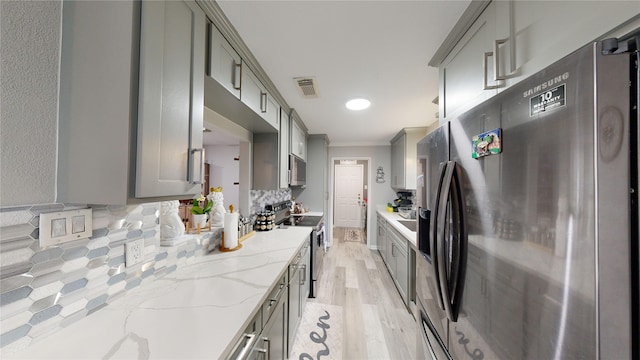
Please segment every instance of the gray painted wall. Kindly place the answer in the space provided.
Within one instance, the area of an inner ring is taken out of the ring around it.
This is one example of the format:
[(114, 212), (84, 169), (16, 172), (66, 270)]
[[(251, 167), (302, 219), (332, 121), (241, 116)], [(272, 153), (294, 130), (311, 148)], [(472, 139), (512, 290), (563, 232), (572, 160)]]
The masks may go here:
[(215, 187), (222, 186), (223, 190), (224, 204), (226, 210), (231, 203), (237, 210), (239, 207), (239, 185), (234, 185), (234, 182), (240, 182), (239, 171), (240, 162), (234, 158), (239, 157), (240, 147), (233, 145), (215, 145), (215, 146), (205, 146), (205, 157), (210, 166), (210, 187)]
[(7, 206), (49, 203), (54, 202), (56, 197), (57, 120), (58, 110), (58, 101), (61, 6), (61, 1), (4, 1), (0, 2), (0, 55), (0, 132), (0, 173), (2, 174), (0, 184), (0, 206)]

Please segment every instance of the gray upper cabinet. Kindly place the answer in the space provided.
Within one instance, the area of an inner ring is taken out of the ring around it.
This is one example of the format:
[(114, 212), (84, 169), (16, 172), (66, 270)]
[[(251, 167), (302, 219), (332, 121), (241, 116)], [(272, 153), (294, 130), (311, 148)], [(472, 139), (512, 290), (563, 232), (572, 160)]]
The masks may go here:
[(280, 121), (279, 142), (280, 146), (279, 151), (279, 188), (288, 188), (289, 184), (289, 165), (290, 143), (290, 119), (289, 114), (284, 107), (280, 107)]
[(417, 127), (413, 128), (405, 128), (398, 133), (391, 141), (391, 188), (398, 190), (416, 190), (417, 180), (416, 181), (417, 171), (417, 142), (425, 136), (427, 131), (427, 127)]
[(279, 120), (278, 119), (279, 131), (276, 133), (255, 133), (253, 137), (253, 189), (268, 190), (275, 190), (289, 187), (289, 129), (290, 117), (285, 108), (277, 105)]
[(174, 195), (187, 195), (200, 193), (203, 175), (203, 132), (205, 47), (206, 19), (203, 13), (194, 2), (180, 1), (163, 2), (149, 1), (142, 4), (140, 58), (140, 88), (136, 185), (135, 196), (141, 198)]
[(291, 149), (291, 153), (299, 157), (304, 160), (306, 160), (307, 144), (307, 135), (305, 131), (300, 124), (302, 120), (299, 120), (295, 112), (291, 119), (291, 143), (290, 145)]
[[(515, 39), (510, 43), (505, 43), (506, 48), (499, 55), (504, 58), (499, 59), (505, 68), (505, 75), (511, 70), (509, 55), (513, 54), (513, 76), (507, 76), (506, 88), (541, 70), (589, 42), (594, 40), (620, 36), (635, 28), (640, 27), (640, 1), (563, 1), (553, 2), (553, 10), (549, 11), (548, 7), (532, 1), (513, 1), (505, 2), (499, 1), (498, 6), (499, 14), (505, 14), (505, 18), (510, 20), (509, 26), (513, 30), (508, 35), (509, 39)], [(570, 26), (562, 27), (568, 19), (580, 19), (580, 21), (571, 21)], [(626, 23), (635, 16), (635, 20), (627, 27), (621, 25)]]
[(266, 94), (264, 97), (266, 102), (264, 106), (265, 106), (263, 113), (263, 117), (274, 129), (279, 130), (280, 128), (280, 117), (281, 119), (280, 110), (280, 106), (275, 99), (270, 93), (266, 92)]
[(501, 83), (494, 80), (494, 75), (492, 46), (494, 39), (501, 37), (497, 33), (495, 17), (496, 8), (495, 3), (491, 3), (469, 29), (439, 67), (439, 115), (441, 121), (447, 121), (454, 116), (487, 99), (496, 94)]
[(265, 87), (255, 74), (243, 62), (243, 67), (241, 75), (242, 87), (240, 94), (241, 101), (271, 125), (274, 129), (279, 130), (279, 106), (268, 92)]
[(212, 23), (208, 23), (209, 39), (208, 75), (220, 83), (226, 89), (240, 100), (242, 62), (240, 56), (230, 44), (223, 36), (221, 32)]
[[(545, 4), (533, 1), (472, 1), (464, 14), (428, 64), (439, 68), (439, 109), (440, 123), (444, 123), (558, 60), (592, 40), (621, 35), (640, 24), (640, 1), (626, 1), (599, 2), (585, 1), (564, 1)], [(581, 19), (564, 27), (568, 19)], [(636, 25), (629, 26), (630, 21)]]
[(188, 198), (200, 193), (201, 182), (203, 92), (205, 35), (205, 15), (192, 1), (158, 2), (121, 1), (113, 2), (67, 1), (63, 5), (63, 17), (59, 125), (58, 201), (67, 203), (122, 204), (180, 198)]
[(326, 214), (328, 210), (328, 164), (329, 160), (328, 155), (329, 139), (326, 134), (313, 134), (308, 136), (307, 141), (306, 178), (306, 190), (297, 197), (298, 201), (304, 203), (306, 207), (313, 211), (321, 211)]

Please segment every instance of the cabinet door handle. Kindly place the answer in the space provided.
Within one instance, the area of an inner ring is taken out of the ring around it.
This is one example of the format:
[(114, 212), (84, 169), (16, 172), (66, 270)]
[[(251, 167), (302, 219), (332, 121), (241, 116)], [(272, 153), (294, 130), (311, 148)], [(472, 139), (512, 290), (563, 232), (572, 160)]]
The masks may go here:
[(266, 351), (266, 355), (265, 359), (268, 360), (270, 360), (271, 350), (271, 342), (269, 338), (268, 337), (264, 337), (263, 340), (266, 343), (267, 347)]
[[(192, 184), (202, 184), (203, 170), (203, 165), (204, 149), (201, 148), (197, 149), (190, 149), (190, 155), (191, 159), (188, 163), (188, 168), (189, 166), (187, 177), (188, 182)], [(199, 164), (199, 175), (196, 177), (194, 173), (195, 165), (194, 167), (195, 157), (195, 153), (200, 153)]]
[(300, 285), (305, 285), (306, 281), (306, 264), (303, 264), (301, 268), (303, 277), (302, 277)]
[(260, 108), (262, 113), (266, 113), (267, 111), (267, 93), (265, 92), (261, 92)]
[(500, 84), (490, 85), (488, 85), (488, 57), (493, 56), (494, 56), (494, 52), (485, 52), (483, 55), (483, 90), (487, 90), (496, 89), (500, 87)]
[[(509, 74), (499, 75), (500, 69), (500, 62), (499, 47), (503, 44), (510, 40), (508, 37), (504, 39), (499, 39), (494, 41), (493, 53), (494, 55), (494, 80), (497, 81), (505, 80), (515, 75), (515, 61), (514, 56), (515, 58), (515, 53), (513, 50), (511, 53), (510, 66), (511, 64), (510, 72)], [(486, 87), (486, 80), (485, 85)]]
[(247, 341), (236, 359), (237, 360), (242, 360), (246, 359), (247, 355), (249, 354), (249, 350), (252, 348), (254, 343), (257, 339), (255, 334), (245, 334), (244, 336)]
[(241, 90), (241, 81), (242, 63), (236, 63), (234, 59), (233, 78), (233, 85), (234, 89), (239, 90)]
[(391, 247), (392, 257), (395, 257), (394, 248), (395, 248), (395, 244), (393, 243), (391, 243)]

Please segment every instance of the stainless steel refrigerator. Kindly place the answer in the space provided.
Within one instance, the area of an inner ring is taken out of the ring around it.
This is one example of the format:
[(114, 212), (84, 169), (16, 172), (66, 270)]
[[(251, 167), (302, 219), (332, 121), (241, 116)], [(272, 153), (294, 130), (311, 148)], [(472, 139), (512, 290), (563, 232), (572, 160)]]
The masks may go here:
[(416, 289), (418, 301), (418, 357), (442, 359), (618, 359), (639, 358), (638, 191), (638, 58), (636, 33), (622, 39), (590, 44), (467, 112), (431, 133), (418, 144), (418, 240), (421, 256), (417, 257)]

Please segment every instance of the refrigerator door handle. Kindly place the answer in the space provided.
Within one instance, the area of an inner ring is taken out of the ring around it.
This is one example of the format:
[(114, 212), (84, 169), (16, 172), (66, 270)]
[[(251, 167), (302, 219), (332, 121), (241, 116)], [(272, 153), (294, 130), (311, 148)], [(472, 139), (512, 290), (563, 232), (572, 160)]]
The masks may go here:
[(440, 204), (442, 200), (442, 188), (445, 183), (445, 179), (446, 171), (448, 167), (448, 163), (441, 163), (440, 167), (438, 185), (433, 205), (433, 214), (431, 214), (432, 221), (430, 221), (430, 244), (432, 264), (434, 270), (435, 288), (437, 293), (436, 295), (439, 305), (442, 310), (445, 310), (444, 300), (442, 290), (441, 292), (442, 287), (440, 283), (441, 279), (440, 272), (442, 268), (440, 265), (444, 258), (440, 258), (440, 254), (438, 250), (439, 246), (439, 228), (438, 223), (440, 207)]
[(452, 175), (453, 170), (451, 164), (453, 162), (447, 162), (443, 170), (443, 175), (438, 196), (438, 202), (437, 211), (435, 219), (436, 225), (436, 231), (434, 235), (436, 239), (436, 245), (435, 250), (437, 260), (438, 258), (436, 276), (438, 280), (438, 286), (440, 295), (443, 306), (448, 318), (451, 318), (451, 305), (449, 293), (449, 289), (447, 269), (447, 253), (445, 244), (447, 231), (446, 232), (447, 221), (448, 195), (450, 191)]
[[(446, 165), (445, 177), (439, 197), (440, 201), (436, 220), (438, 229), (437, 238), (437, 247), (439, 285), (445, 310), (450, 321), (457, 321), (461, 300), (466, 264), (466, 233), (463, 217), (464, 213), (462, 191), (458, 166), (455, 162), (451, 161)], [(454, 216), (456, 221), (448, 222), (449, 216)], [(447, 237), (451, 238), (452, 241), (447, 248)], [(450, 205), (451, 212), (447, 211)]]
[(462, 296), (466, 271), (467, 257), (468, 247), (467, 249), (468, 240), (465, 219), (464, 193), (462, 186), (461, 172), (462, 168), (454, 163), (454, 168), (452, 174), (451, 192), (452, 214), (457, 217), (452, 225), (454, 232), (455, 245), (453, 254), (451, 275), (453, 280), (451, 283), (450, 295), (451, 311), (451, 321), (456, 321), (459, 313), (462, 302)]
[(429, 241), (430, 221), (431, 211), (425, 208), (419, 207), (417, 213), (419, 232), (418, 246), (419, 250), (423, 257), (430, 259), (432, 255), (431, 250), (429, 246)]

